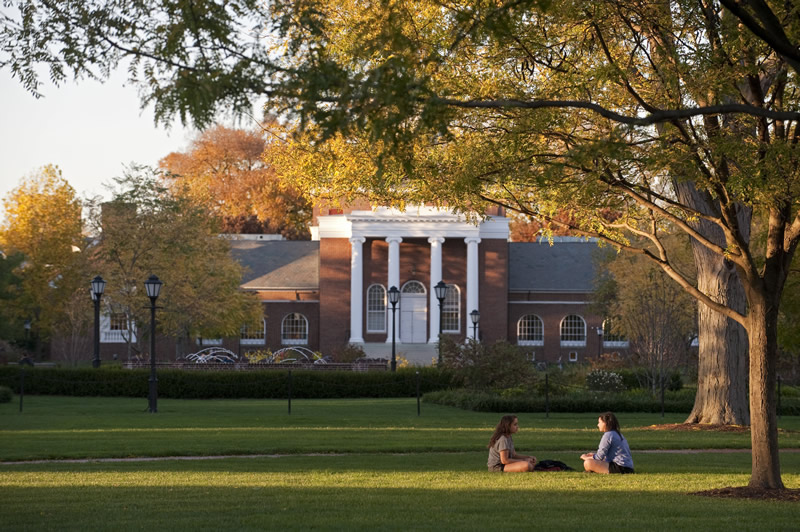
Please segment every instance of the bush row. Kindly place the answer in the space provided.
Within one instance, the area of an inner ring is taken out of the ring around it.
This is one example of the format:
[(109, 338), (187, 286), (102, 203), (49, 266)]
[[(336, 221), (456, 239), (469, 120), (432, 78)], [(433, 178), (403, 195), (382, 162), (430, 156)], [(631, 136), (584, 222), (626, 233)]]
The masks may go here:
[[(293, 398), (348, 398), (415, 397), (419, 380), (420, 394), (459, 385), (453, 373), (432, 368), (402, 368), (395, 372), (362, 372), (297, 370), (291, 371), (291, 394)], [(164, 398), (197, 399), (224, 398), (288, 398), (290, 384), (289, 371), (194, 371), (161, 369), (157, 372), (158, 396)], [(149, 370), (98, 368), (25, 368), (24, 387), (26, 394), (81, 396), (110, 396), (147, 397), (149, 388)], [(21, 368), (16, 366), (0, 366), (0, 385), (6, 386), (19, 393)]]
[[(661, 411), (660, 397), (654, 397), (648, 393), (640, 391), (619, 393), (587, 392), (571, 393), (547, 398), (539, 395), (529, 395), (505, 394), (465, 389), (461, 388), (428, 392), (423, 397), (424, 401), (473, 411), (505, 413), (540, 412), (595, 412), (604, 411), (657, 413)], [(665, 392), (664, 411), (674, 413), (689, 413), (694, 405), (694, 394), (690, 389), (677, 392)], [(782, 398), (780, 403), (782, 415), (800, 415), (800, 398)]]
[(12, 390), (8, 387), (4, 386), (0, 386), (0, 403), (4, 403), (12, 401), (13, 394)]

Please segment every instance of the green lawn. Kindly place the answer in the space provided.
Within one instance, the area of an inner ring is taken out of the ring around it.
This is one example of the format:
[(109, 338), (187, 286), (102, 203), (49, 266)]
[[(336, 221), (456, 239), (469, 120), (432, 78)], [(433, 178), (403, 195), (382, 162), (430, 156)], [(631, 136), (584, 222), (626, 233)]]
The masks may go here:
[[(0, 530), (185, 530), (346, 529), (375, 530), (441, 529), (486, 530), (502, 527), (562, 529), (624, 528), (628, 529), (763, 530), (796, 530), (800, 506), (795, 503), (704, 498), (689, 493), (718, 487), (746, 485), (751, 461), (748, 453), (648, 453), (649, 449), (749, 447), (748, 434), (650, 431), (643, 426), (682, 421), (681, 415), (618, 414), (633, 449), (637, 475), (610, 477), (580, 473), (492, 474), (485, 471), (486, 442), (499, 416), (424, 404), (418, 418), (414, 399), (376, 400), (294, 400), (290, 416), (285, 401), (159, 401), (159, 414), (146, 413), (146, 400), (29, 396), (20, 414), (18, 402), (0, 405), (0, 461), (52, 458), (205, 455), (282, 455), (204, 460), (106, 461), (0, 464)], [(519, 450), (580, 467), (579, 452), (594, 448), (599, 440), (595, 414), (521, 415), (522, 431), (514, 438)], [(784, 483), (790, 488), (800, 488), (800, 453), (784, 452), (781, 456)], [(781, 447), (800, 447), (800, 417), (782, 418)]]

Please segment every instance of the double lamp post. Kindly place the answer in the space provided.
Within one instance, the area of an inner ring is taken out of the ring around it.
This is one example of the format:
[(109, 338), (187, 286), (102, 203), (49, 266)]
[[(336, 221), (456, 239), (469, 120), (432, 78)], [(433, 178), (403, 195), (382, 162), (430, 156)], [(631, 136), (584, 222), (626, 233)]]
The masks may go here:
[[(148, 401), (149, 399), (149, 410), (152, 414), (157, 412), (157, 383), (155, 358), (156, 326), (155, 314), (156, 310), (156, 302), (163, 284), (156, 275), (151, 275), (144, 283), (147, 295), (151, 302), (150, 308), (151, 312), (150, 343), (150, 372)], [(94, 358), (92, 364), (94, 368), (98, 368), (100, 364), (100, 322), (99, 318), (100, 302), (106, 283), (100, 276), (96, 276), (91, 282), (91, 296), (94, 303)]]

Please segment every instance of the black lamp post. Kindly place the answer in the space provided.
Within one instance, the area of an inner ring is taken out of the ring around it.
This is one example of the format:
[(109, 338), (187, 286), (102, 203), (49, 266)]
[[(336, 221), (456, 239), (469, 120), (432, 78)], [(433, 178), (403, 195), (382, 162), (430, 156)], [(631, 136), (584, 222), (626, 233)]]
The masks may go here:
[(598, 359), (602, 356), (603, 338), (604, 333), (603, 329), (603, 325), (601, 323), (601, 326), (597, 327), (598, 343)]
[(396, 372), (396, 353), (395, 349), (396, 345), (396, 322), (395, 318), (396, 312), (396, 307), (400, 297), (400, 292), (396, 286), (392, 286), (388, 292), (389, 303), (392, 305), (392, 341), (391, 364), (391, 371)]
[(438, 359), (438, 365), (441, 365), (442, 359), (442, 353), (441, 344), (442, 332), (443, 310), (443, 303), (446, 297), (448, 289), (447, 285), (441, 280), (434, 286), (435, 295), (439, 303), (439, 326)]
[(162, 283), (156, 275), (152, 275), (144, 282), (147, 294), (151, 302), (151, 332), (150, 360), (151, 372), (149, 382), (149, 410), (152, 414), (157, 412), (157, 383), (155, 359), (156, 329), (155, 312), (156, 314), (156, 301), (159, 296)]
[(94, 358), (92, 364), (93, 368), (97, 368), (101, 365), (100, 358), (100, 328), (99, 319), (100, 303), (106, 283), (99, 274), (91, 282), (91, 287), (90, 291), (91, 297), (94, 303)]
[(480, 314), (478, 310), (474, 308), (474, 310), (470, 312), (470, 316), (473, 326), (473, 340), (477, 342), (478, 340), (478, 334), (477, 329), (480, 318)]

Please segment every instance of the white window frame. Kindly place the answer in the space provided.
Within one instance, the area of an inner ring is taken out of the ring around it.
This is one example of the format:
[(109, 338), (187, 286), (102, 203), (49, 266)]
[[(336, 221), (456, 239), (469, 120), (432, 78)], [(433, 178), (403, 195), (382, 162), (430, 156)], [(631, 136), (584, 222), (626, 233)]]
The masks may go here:
[[(137, 341), (136, 329), (136, 325), (134, 321), (128, 317), (126, 313), (119, 312), (119, 313), (104, 314), (101, 320), (101, 327), (100, 343), (127, 343), (129, 340), (132, 344)], [(119, 324), (120, 315), (127, 325), (127, 328), (123, 328), (115, 327), (115, 320), (117, 326)]]
[(198, 337), (198, 344), (202, 346), (221, 346), (223, 342), (222, 338), (212, 338)]
[(625, 348), (629, 347), (629, 342), (624, 335), (618, 335), (611, 332), (613, 325), (611, 318), (606, 318), (603, 322), (602, 326), (603, 336), (603, 347), (618, 347)]
[[(543, 321), (537, 314), (525, 314), (518, 319), (517, 326), (517, 345), (524, 346), (544, 346), (544, 330)], [(530, 317), (536, 320), (534, 323), (538, 322), (540, 327), (541, 339), (535, 339), (535, 327), (525, 327), (533, 332), (529, 335), (534, 337), (531, 339), (522, 339), (523, 336), (529, 334), (527, 333), (523, 334), (523, 320)]]
[[(457, 284), (447, 284), (448, 289), (442, 305), (442, 323), (441, 325), (443, 333), (461, 333), (461, 291)], [(456, 328), (447, 328), (455, 323)]]
[(569, 362), (577, 362), (578, 360), (578, 352), (576, 351), (570, 351), (569, 354), (568, 358)]
[[(387, 330), (387, 293), (385, 287), (381, 284), (373, 284), (368, 287), (366, 294), (366, 327), (367, 333), (385, 333)], [(379, 322), (382, 324), (380, 328), (373, 327)], [(380, 290), (379, 297), (373, 295)]]
[(262, 325), (260, 330), (249, 330), (246, 325), (242, 325), (240, 332), (240, 345), (266, 345), (266, 322), (265, 318), (262, 318)]
[[(560, 345), (563, 347), (586, 347), (586, 323), (583, 317), (576, 314), (569, 314), (562, 319), (559, 329), (560, 333)], [(574, 318), (580, 321), (580, 329), (573, 326), (577, 324), (577, 322)], [(577, 336), (581, 336), (583, 339), (572, 339)], [(565, 339), (565, 335), (569, 339)], [(565, 330), (568, 326), (570, 328)]]
[[(281, 345), (307, 345), (308, 343), (309, 330), (308, 319), (302, 314), (294, 312), (296, 313), (290, 313), (284, 316), (281, 322)], [(302, 324), (302, 329), (298, 329), (297, 331), (289, 331), (292, 335), (296, 334), (303, 337), (295, 338), (287, 337), (287, 319), (295, 320), (295, 323)]]

